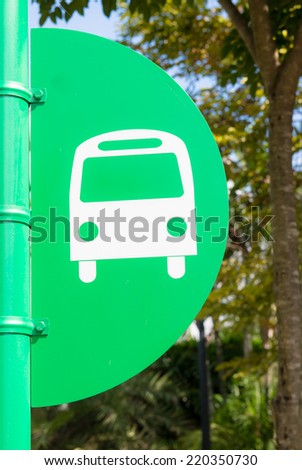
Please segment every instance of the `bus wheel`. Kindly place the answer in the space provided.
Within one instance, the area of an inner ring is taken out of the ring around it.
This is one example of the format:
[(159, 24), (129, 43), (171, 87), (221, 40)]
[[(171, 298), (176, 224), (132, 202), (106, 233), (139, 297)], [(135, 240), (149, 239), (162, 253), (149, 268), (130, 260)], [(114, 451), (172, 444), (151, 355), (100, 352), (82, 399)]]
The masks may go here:
[(85, 283), (89, 283), (94, 281), (96, 278), (96, 261), (80, 261), (79, 264), (79, 276), (81, 281)]
[(167, 263), (168, 273), (172, 278), (177, 279), (182, 277), (185, 273), (185, 257), (183, 256), (179, 256), (177, 257), (168, 257), (167, 259)]

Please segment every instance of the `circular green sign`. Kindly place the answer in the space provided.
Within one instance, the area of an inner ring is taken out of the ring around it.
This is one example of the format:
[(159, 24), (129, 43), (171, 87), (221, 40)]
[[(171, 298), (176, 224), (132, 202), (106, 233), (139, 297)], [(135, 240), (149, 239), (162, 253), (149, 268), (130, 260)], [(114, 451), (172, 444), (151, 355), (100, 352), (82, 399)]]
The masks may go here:
[(182, 89), (161, 69), (137, 53), (116, 43), (91, 35), (63, 30), (42, 29), (32, 31), (32, 87), (47, 89), (46, 103), (32, 108), (32, 317), (49, 320), (48, 336), (33, 340), (32, 355), (32, 406), (46, 406), (74, 401), (94, 395), (117, 385), (137, 374), (161, 356), (182, 334), (200, 310), (213, 286), (223, 257), (227, 238), (228, 210), (226, 180), (220, 155), (208, 125), (195, 105)]

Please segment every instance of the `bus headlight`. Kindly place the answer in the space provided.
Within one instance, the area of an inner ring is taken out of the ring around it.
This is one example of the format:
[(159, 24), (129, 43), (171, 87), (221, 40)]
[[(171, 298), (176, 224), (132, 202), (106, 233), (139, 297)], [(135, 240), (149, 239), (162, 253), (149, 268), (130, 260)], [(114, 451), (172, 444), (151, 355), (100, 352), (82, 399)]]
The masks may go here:
[(180, 217), (175, 217), (171, 219), (170, 219), (167, 224), (167, 230), (169, 234), (170, 235), (174, 237), (179, 237), (184, 236), (187, 229), (187, 225), (184, 219)]
[(98, 228), (96, 224), (92, 222), (84, 222), (79, 228), (78, 232), (79, 236), (83, 241), (88, 242), (93, 241), (97, 236), (99, 232)]

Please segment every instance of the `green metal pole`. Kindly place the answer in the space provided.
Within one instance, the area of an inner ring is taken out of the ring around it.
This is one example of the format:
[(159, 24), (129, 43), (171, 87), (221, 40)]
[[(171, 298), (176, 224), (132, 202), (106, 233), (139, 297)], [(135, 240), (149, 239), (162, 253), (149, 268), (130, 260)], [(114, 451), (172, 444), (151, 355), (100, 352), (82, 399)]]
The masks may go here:
[[(30, 312), (29, 301), (29, 175), (29, 166), (28, 162), (29, 150), (28, 126), (29, 104), (21, 95), (28, 87), (28, 0), (1, 0), (0, 5), (0, 321), (5, 324), (8, 317), (18, 317), (25, 321), (29, 319)], [(16, 331), (10, 331), (8, 327), (0, 330), (0, 449), (14, 449), (25, 450), (30, 448), (30, 336)]]

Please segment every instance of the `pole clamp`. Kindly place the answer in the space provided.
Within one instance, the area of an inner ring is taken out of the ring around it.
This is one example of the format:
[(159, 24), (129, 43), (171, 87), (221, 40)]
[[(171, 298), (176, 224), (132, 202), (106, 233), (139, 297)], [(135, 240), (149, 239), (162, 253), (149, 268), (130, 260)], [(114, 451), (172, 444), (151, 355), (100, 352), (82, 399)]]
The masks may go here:
[(30, 226), (31, 214), (31, 212), (26, 208), (21, 206), (11, 205), (4, 205), (0, 206), (0, 222), (18, 222)]
[(47, 336), (49, 328), (49, 323), (47, 319), (31, 319), (26, 317), (10, 316), (0, 316), (0, 334), (21, 334), (33, 337)]
[(20, 98), (24, 100), (30, 104), (41, 104), (45, 103), (47, 96), (47, 92), (45, 88), (34, 88), (30, 89), (25, 86), (21, 83), (13, 81), (0, 81), (0, 96), (12, 96)]

